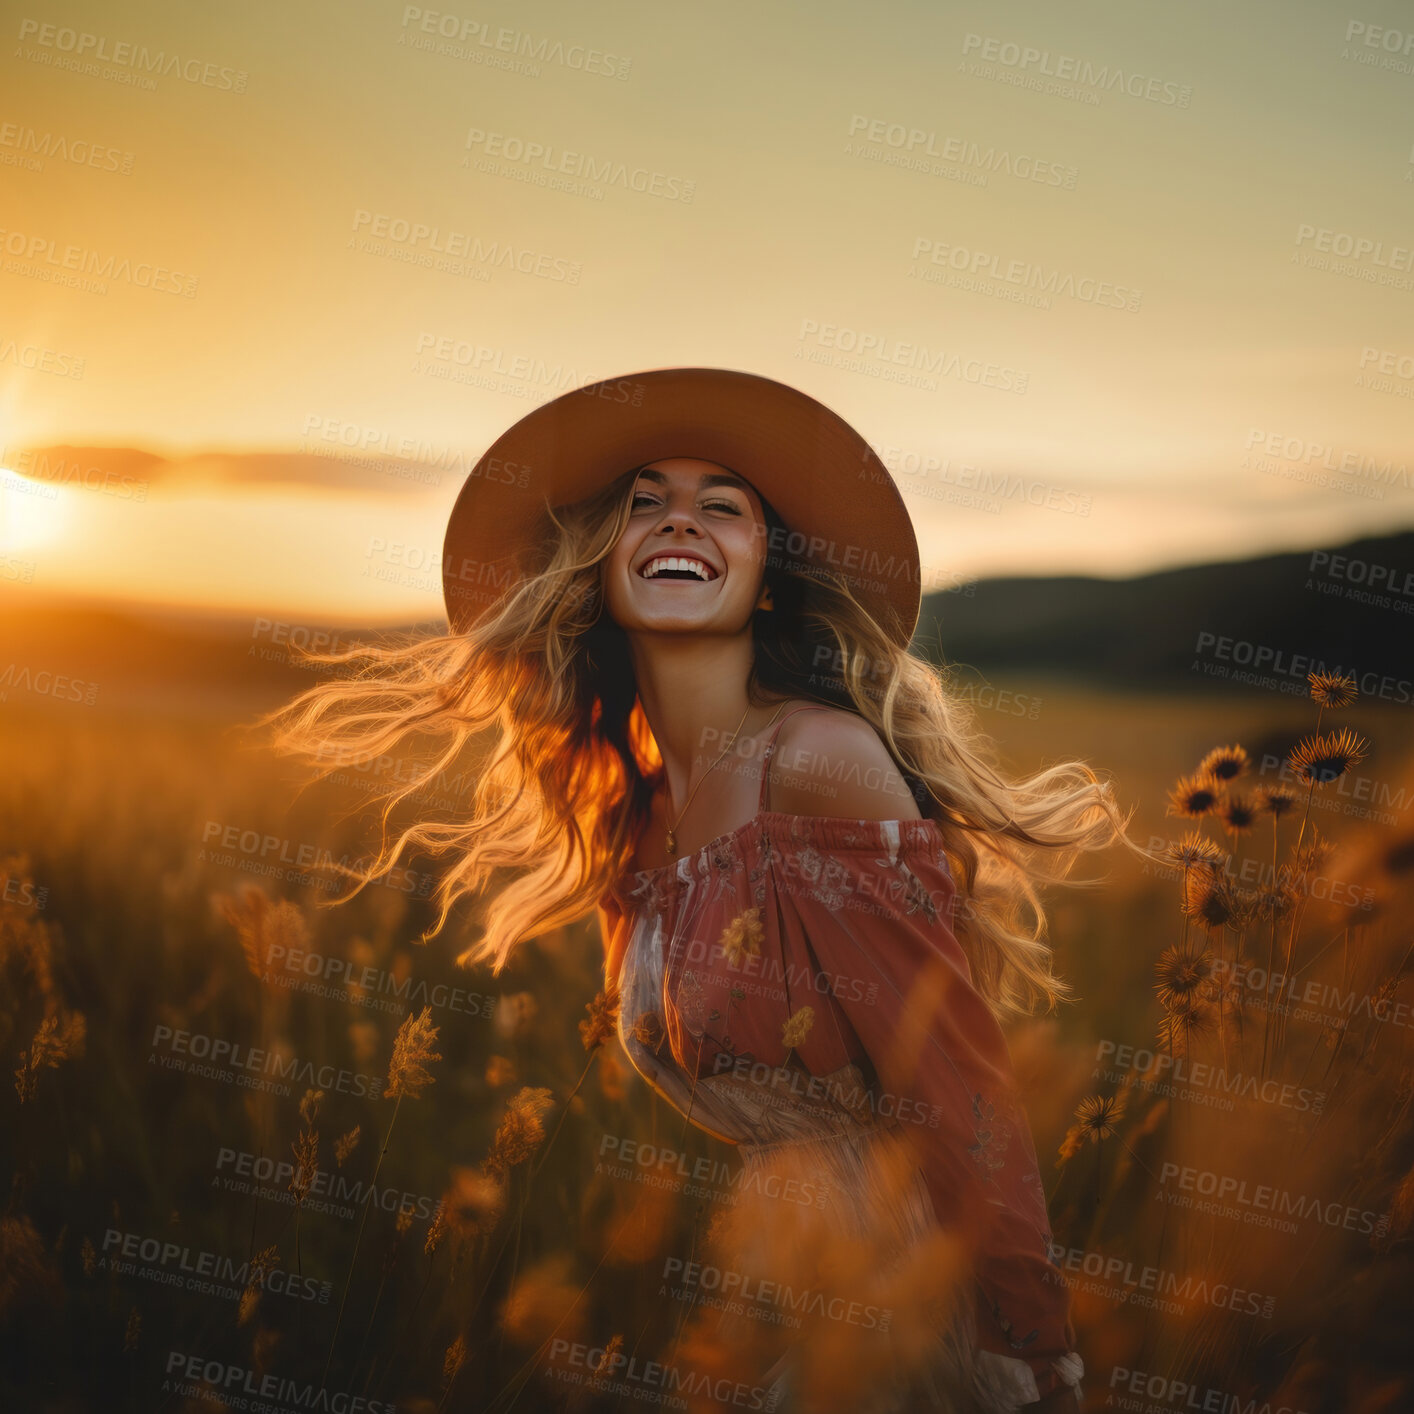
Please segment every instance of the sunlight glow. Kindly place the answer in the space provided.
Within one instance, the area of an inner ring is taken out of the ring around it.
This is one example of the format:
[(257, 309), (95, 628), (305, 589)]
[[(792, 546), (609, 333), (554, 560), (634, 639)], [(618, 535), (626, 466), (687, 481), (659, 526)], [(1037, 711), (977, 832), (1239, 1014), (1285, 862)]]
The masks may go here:
[(69, 521), (69, 498), (60, 487), (25, 477), (7, 468), (0, 467), (0, 551), (7, 553), (25, 552), (56, 541)]

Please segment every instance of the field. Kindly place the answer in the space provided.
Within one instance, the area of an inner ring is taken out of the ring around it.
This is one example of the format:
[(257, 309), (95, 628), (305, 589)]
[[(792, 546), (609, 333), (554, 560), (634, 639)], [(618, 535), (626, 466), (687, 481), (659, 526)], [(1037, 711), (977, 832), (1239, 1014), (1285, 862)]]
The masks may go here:
[[(732, 1153), (663, 1107), (588, 1022), (603, 975), (592, 919), (534, 943), (499, 977), (454, 966), (462, 917), (426, 947), (432, 860), (329, 908), (334, 879), (316, 866), (366, 849), (369, 773), (310, 788), (241, 726), (308, 678), (295, 670), (243, 685), (239, 669), (196, 682), (128, 680), (95, 700), (12, 681), (0, 706), (0, 1049), (5, 1061), (0, 1242), (0, 1407), (9, 1410), (488, 1410), (754, 1407), (712, 1385), (663, 1385), (662, 1369), (731, 1370), (700, 1329), (680, 1278), (707, 1221), (694, 1174), (730, 1193)], [(1409, 964), (1414, 862), (1409, 706), (1366, 702), (1324, 711), (1321, 730), (1349, 725), (1369, 743), (1363, 760), (1311, 791), (1280, 765), (1318, 718), (1310, 698), (1255, 690), (1230, 696), (1103, 693), (1071, 681), (1025, 679), (984, 700), (980, 718), (1018, 770), (1077, 755), (1113, 777), (1136, 839), (1162, 850), (1192, 826), (1233, 854), (1225, 869), (1096, 858), (1081, 870), (1102, 880), (1051, 897), (1051, 935), (1077, 1002), (1012, 1030), (1093, 1409), (1378, 1411), (1414, 1408), (1414, 1370), (1405, 1350), (1414, 1198)], [(1239, 742), (1251, 760), (1232, 792), (1288, 785), (1295, 807), (1231, 831), (1165, 814), (1169, 789), (1213, 748)], [(876, 1333), (823, 1317), (834, 1409), (863, 1409)], [(465, 782), (451, 777), (435, 807), (452, 808)], [(892, 1326), (905, 1344), (911, 1319), (899, 1300)]]

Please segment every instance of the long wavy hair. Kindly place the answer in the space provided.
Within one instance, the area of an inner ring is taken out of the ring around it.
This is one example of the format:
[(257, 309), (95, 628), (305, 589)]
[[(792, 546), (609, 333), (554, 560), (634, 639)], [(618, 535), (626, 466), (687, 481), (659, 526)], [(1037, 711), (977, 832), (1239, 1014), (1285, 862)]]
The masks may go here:
[[(383, 803), (378, 855), (360, 868), (334, 865), (356, 882), (336, 905), (397, 867), (405, 852), (452, 856), (437, 885), (438, 919), (421, 941), (437, 936), (460, 898), (483, 897), (483, 930), (457, 961), (502, 970), (516, 944), (586, 916), (629, 866), (663, 766), (638, 698), (626, 635), (603, 609), (602, 566), (628, 523), (636, 468), (585, 501), (545, 513), (533, 563), (466, 632), (396, 636), (302, 657), (345, 668), (261, 719), (278, 750), (317, 763), (321, 775), (378, 761), (427, 741), (417, 765), (374, 790)], [(1070, 999), (1070, 987), (1054, 972), (1041, 888), (1065, 880), (1080, 853), (1130, 841), (1110, 785), (1080, 760), (1051, 765), (1029, 776), (1009, 779), (949, 670), (903, 648), (855, 597), (844, 578), (772, 550), (765, 571), (774, 607), (753, 614), (754, 659), (746, 694), (757, 706), (788, 694), (853, 711), (874, 725), (924, 814), (937, 822), (958, 892), (953, 922), (979, 991), (1000, 1018)], [(473, 790), (449, 801), (451, 818), (429, 819), (428, 798), (468, 751), (477, 757)], [(763, 497), (770, 546), (792, 543), (779, 516)], [(411, 822), (389, 829), (395, 811), (406, 801), (423, 802)]]

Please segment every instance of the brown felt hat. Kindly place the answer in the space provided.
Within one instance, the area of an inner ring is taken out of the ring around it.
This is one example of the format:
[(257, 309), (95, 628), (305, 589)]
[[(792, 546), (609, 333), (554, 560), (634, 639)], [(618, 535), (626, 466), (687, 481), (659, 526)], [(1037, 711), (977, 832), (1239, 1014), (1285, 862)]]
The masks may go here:
[(664, 368), (608, 379), (571, 391), (531, 411), (500, 436), (472, 470), (452, 510), (444, 543), (442, 582), (452, 630), (462, 632), (528, 570), (527, 555), (544, 529), (544, 511), (581, 501), (632, 469), (672, 456), (714, 461), (746, 478), (780, 515), (789, 533), (767, 550), (840, 575), (885, 629), (906, 647), (917, 621), (921, 596), (919, 554), (910, 516), (892, 477), (868, 444), (834, 411), (794, 388), (756, 374), (716, 368)]

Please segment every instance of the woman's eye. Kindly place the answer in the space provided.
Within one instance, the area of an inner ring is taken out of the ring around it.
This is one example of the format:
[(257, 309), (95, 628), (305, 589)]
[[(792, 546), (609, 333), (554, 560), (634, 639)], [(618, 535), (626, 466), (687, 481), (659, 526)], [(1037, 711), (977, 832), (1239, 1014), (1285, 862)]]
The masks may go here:
[[(742, 509), (735, 503), (721, 499), (702, 502), (703, 508), (721, 510), (736, 515), (742, 515)], [(651, 494), (642, 492), (635, 492), (631, 501), (631, 509), (655, 506), (661, 504)]]

